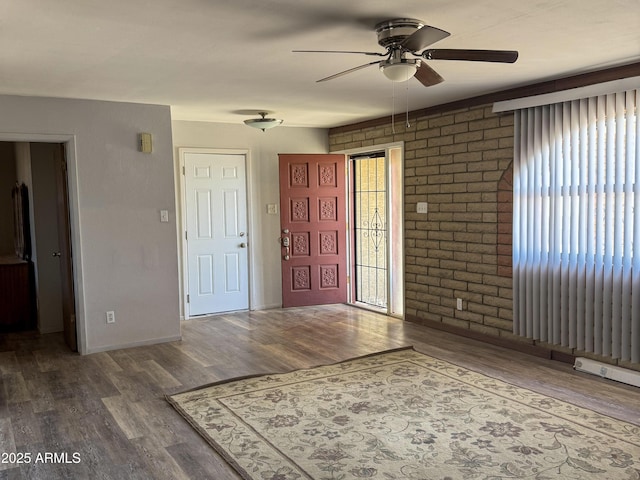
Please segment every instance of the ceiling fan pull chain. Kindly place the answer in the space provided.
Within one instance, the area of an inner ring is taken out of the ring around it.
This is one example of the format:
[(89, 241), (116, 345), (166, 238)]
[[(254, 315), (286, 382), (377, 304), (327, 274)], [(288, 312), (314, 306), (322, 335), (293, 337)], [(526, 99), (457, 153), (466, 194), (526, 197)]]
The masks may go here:
[(395, 86), (395, 82), (391, 82), (392, 86), (392, 110), (391, 121), (392, 119), (391, 126), (392, 134), (395, 135)]
[(409, 85), (410, 83), (408, 79), (406, 82), (406, 127), (407, 129), (411, 128), (411, 125), (409, 121), (409, 90), (410, 86)]

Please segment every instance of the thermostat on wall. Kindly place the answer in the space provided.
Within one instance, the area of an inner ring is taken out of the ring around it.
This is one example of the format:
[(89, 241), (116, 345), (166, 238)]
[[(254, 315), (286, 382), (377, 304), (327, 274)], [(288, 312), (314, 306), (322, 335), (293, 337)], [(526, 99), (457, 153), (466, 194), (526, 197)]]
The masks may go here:
[(138, 147), (140, 152), (147, 153), (152, 153), (152, 137), (151, 133), (138, 133)]

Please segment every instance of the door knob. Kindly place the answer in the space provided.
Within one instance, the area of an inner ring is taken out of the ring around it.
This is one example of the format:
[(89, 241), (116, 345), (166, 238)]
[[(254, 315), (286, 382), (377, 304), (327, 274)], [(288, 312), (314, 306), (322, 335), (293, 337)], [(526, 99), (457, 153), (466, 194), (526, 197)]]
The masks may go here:
[(246, 248), (246, 243), (242, 242), (244, 243), (240, 243), (240, 248)]

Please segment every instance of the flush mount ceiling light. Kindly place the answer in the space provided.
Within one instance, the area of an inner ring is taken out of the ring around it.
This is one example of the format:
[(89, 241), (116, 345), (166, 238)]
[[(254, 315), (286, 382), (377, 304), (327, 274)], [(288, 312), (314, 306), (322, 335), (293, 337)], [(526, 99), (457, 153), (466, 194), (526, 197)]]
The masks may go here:
[(283, 123), (283, 119), (266, 118), (269, 112), (259, 112), (260, 118), (247, 119), (243, 122), (248, 126), (259, 129), (263, 131), (276, 127)]
[(394, 82), (403, 82), (408, 80), (414, 76), (420, 64), (420, 60), (403, 58), (397, 59), (392, 58), (381, 62), (379, 68), (388, 79)]

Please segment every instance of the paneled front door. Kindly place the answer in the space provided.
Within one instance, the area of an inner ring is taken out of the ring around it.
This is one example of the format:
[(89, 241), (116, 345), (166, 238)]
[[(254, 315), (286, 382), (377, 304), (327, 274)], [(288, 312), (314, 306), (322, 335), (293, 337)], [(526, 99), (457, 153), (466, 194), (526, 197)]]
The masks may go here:
[(279, 158), (280, 172), (281, 242), (283, 307), (303, 306), (347, 302), (345, 163), (345, 156), (336, 154), (280, 154)]

